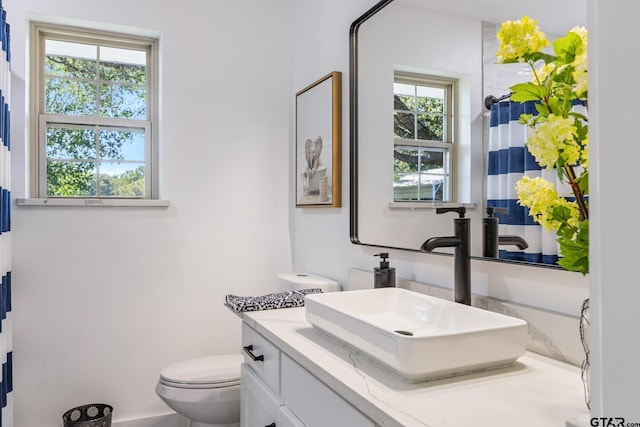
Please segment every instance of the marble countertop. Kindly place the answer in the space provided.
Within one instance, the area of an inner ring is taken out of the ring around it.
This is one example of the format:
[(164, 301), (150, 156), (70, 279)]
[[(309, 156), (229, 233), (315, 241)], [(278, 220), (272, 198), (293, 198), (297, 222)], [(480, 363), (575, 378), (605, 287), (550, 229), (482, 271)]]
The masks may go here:
[(447, 426), (502, 427), (543, 427), (564, 426), (567, 420), (587, 416), (587, 411), (579, 368), (529, 351), (510, 367), (451, 378), (414, 384), (406, 383), (349, 347), (318, 332), (305, 319), (305, 309), (301, 307), (245, 313), (242, 319), (355, 407), (381, 426), (422, 426), (443, 427)]

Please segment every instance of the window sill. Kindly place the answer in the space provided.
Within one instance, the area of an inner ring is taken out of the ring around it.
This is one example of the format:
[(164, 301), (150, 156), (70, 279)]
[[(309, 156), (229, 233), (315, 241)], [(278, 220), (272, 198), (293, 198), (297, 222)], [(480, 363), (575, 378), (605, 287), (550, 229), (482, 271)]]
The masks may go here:
[(410, 210), (421, 209), (433, 209), (445, 207), (456, 207), (463, 206), (468, 209), (471, 210), (478, 208), (476, 203), (463, 203), (441, 202), (389, 202), (388, 206), (391, 209), (406, 209)]
[(151, 207), (164, 208), (169, 206), (170, 202), (166, 200), (138, 199), (78, 199), (56, 198), (19, 198), (15, 200), (17, 206), (44, 207)]

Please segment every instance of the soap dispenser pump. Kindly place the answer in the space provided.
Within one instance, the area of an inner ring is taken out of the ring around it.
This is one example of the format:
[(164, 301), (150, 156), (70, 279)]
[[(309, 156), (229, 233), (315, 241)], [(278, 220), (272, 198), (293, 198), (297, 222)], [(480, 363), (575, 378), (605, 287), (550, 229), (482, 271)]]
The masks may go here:
[(395, 287), (396, 285), (395, 272), (395, 268), (389, 267), (389, 263), (387, 260), (390, 254), (382, 252), (384, 253), (375, 254), (374, 256), (379, 256), (381, 259), (379, 267), (374, 268), (374, 288)]

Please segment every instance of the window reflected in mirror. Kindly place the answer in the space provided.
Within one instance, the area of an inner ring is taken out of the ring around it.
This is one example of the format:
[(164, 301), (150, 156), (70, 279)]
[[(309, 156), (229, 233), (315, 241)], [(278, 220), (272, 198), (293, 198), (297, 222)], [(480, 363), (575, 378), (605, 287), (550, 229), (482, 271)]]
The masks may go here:
[(453, 126), (455, 117), (454, 102), (455, 80), (425, 75), (396, 72), (394, 79), (394, 169), (393, 198), (394, 202), (448, 202), (453, 201), (452, 189), (454, 184), (451, 172), (455, 158), (454, 152), (455, 148)]

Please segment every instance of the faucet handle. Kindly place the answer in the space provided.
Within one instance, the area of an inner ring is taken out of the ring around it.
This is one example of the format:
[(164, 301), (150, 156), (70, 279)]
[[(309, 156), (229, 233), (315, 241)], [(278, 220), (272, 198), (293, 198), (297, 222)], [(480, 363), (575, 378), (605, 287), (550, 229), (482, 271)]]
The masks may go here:
[(436, 208), (436, 214), (440, 214), (450, 212), (457, 212), (459, 216), (459, 218), (465, 218), (466, 211), (466, 207), (462, 206), (457, 206), (459, 207), (440, 207)]

